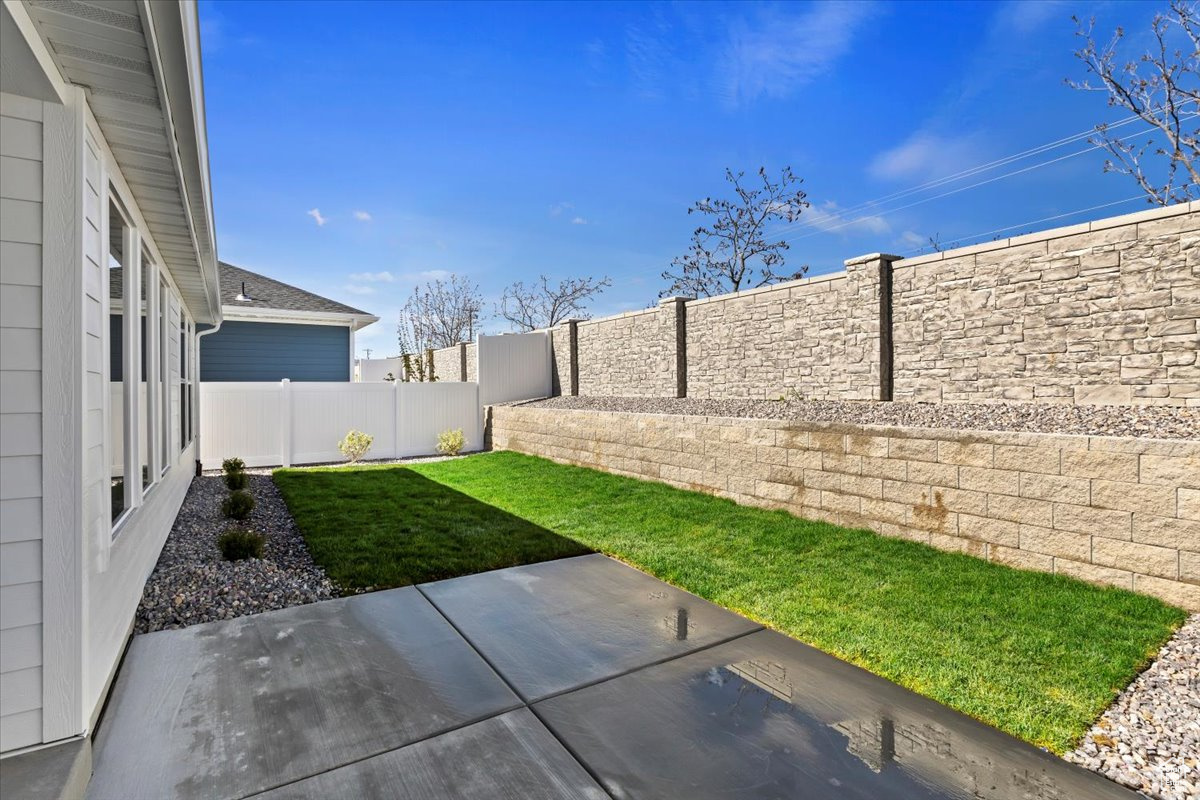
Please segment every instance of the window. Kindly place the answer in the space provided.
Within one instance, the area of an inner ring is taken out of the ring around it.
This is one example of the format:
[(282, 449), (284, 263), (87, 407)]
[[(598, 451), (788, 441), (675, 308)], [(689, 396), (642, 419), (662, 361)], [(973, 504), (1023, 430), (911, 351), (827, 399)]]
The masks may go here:
[(108, 252), (110, 309), (109, 326), (109, 346), (110, 398), (108, 427), (110, 484), (111, 488), (111, 520), (115, 526), (140, 495), (137, 485), (126, 478), (137, 474), (139, 466), (137, 454), (130, 446), (127, 431), (136, 411), (135, 402), (139, 383), (137, 372), (139, 342), (136, 330), (127, 325), (124, 310), (129, 305), (128, 298), (136, 295), (138, 283), (136, 268), (130, 268), (130, 247), (137, 247), (137, 233), (128, 222), (120, 207), (110, 199), (108, 211)]
[(156, 332), (153, 324), (152, 309), (154, 295), (153, 282), (155, 271), (148, 255), (143, 251), (141, 260), (140, 304), (141, 322), (140, 327), (142, 344), (141, 363), (142, 374), (139, 389), (139, 405), (142, 418), (139, 433), (139, 451), (143, 492), (155, 481), (151, 457), (154, 445), (154, 427), (156, 415), (155, 400), (155, 390), (157, 385), (156, 342)]
[(174, 415), (172, 411), (172, 361), (176, 350), (172, 347), (171, 302), (171, 291), (165, 280), (161, 280), (159, 286), (158, 318), (161, 344), (159, 365), (160, 374), (156, 389), (159, 404), (161, 424), (160, 455), (161, 471), (165, 474), (172, 461), (172, 447), (176, 440), (173, 434)]
[(189, 360), (189, 349), (188, 344), (190, 340), (191, 323), (181, 315), (178, 336), (178, 354), (180, 368), (179, 377), (180, 433), (180, 450), (185, 449), (191, 441), (191, 404), (190, 400), (191, 388), (191, 372)]

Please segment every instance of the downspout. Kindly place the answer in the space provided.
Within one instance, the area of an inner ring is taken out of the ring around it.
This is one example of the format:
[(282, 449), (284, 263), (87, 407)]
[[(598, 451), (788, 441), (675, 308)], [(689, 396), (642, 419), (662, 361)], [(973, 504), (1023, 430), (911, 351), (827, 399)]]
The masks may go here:
[(200, 458), (201, 446), (201, 440), (203, 432), (200, 422), (200, 415), (199, 411), (201, 375), (200, 370), (200, 338), (219, 331), (224, 320), (223, 315), (212, 328), (202, 331), (197, 331), (195, 336), (196, 342), (196, 358), (195, 369), (196, 401), (192, 410), (195, 415), (195, 445), (196, 449), (195, 470), (196, 477), (200, 477), (202, 473), (202, 462)]

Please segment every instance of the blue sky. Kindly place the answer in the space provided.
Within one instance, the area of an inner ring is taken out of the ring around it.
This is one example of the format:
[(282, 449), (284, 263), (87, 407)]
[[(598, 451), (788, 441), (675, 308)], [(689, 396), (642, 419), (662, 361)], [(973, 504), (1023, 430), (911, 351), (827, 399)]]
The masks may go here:
[(936, 235), (944, 244), (1012, 225), (1013, 234), (1140, 209), (1140, 200), (1037, 224), (1023, 224), (1138, 195), (1131, 178), (1101, 174), (1102, 155), (1096, 151), (906, 208), (901, 206), (1084, 149), (1082, 141), (927, 191), (862, 209), (861, 204), (1121, 118), (1099, 94), (1073, 91), (1062, 80), (1083, 77), (1071, 15), (1096, 15), (1101, 32), (1124, 26), (1136, 51), (1158, 3), (992, 3), (660, 4), (572, 3), (436, 5), (376, 3), (201, 2), (207, 116), (220, 257), (378, 314), (384, 319), (361, 333), (358, 346), (380, 356), (396, 350), (394, 320), (415, 283), (454, 272), (479, 283), (490, 311), (502, 288), (515, 279), (607, 274), (614, 284), (592, 307), (596, 316), (648, 306), (665, 285), (659, 274), (686, 247), (697, 220), (685, 212), (694, 199), (724, 191), (723, 170), (793, 167), (814, 204), (803, 227), (789, 232), (788, 266), (808, 264), (812, 275), (838, 270), (846, 258), (874, 251), (909, 253)]

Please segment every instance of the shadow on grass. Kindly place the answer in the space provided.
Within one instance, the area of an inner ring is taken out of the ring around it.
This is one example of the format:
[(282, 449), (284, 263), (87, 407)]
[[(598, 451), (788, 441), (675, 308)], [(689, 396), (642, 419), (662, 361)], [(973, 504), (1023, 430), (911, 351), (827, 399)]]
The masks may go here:
[(315, 560), (338, 585), (351, 589), (395, 587), (589, 553), (591, 548), (427, 478), (407, 468), (279, 470), (273, 476)]

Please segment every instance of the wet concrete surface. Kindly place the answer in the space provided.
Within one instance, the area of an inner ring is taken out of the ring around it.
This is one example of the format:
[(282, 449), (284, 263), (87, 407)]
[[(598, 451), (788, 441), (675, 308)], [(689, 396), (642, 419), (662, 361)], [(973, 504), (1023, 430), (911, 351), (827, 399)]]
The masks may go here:
[(235, 798), (266, 792), (269, 798), (381, 797), (412, 798), (924, 798), (1097, 798), (1136, 798), (1132, 792), (936, 703), (608, 559), (591, 555), (332, 601), (134, 638), (95, 740), (91, 798)]
[(602, 555), (595, 554), (474, 575), (420, 586), (421, 590), (523, 698), (532, 701), (674, 657), (760, 629), (758, 624)]

